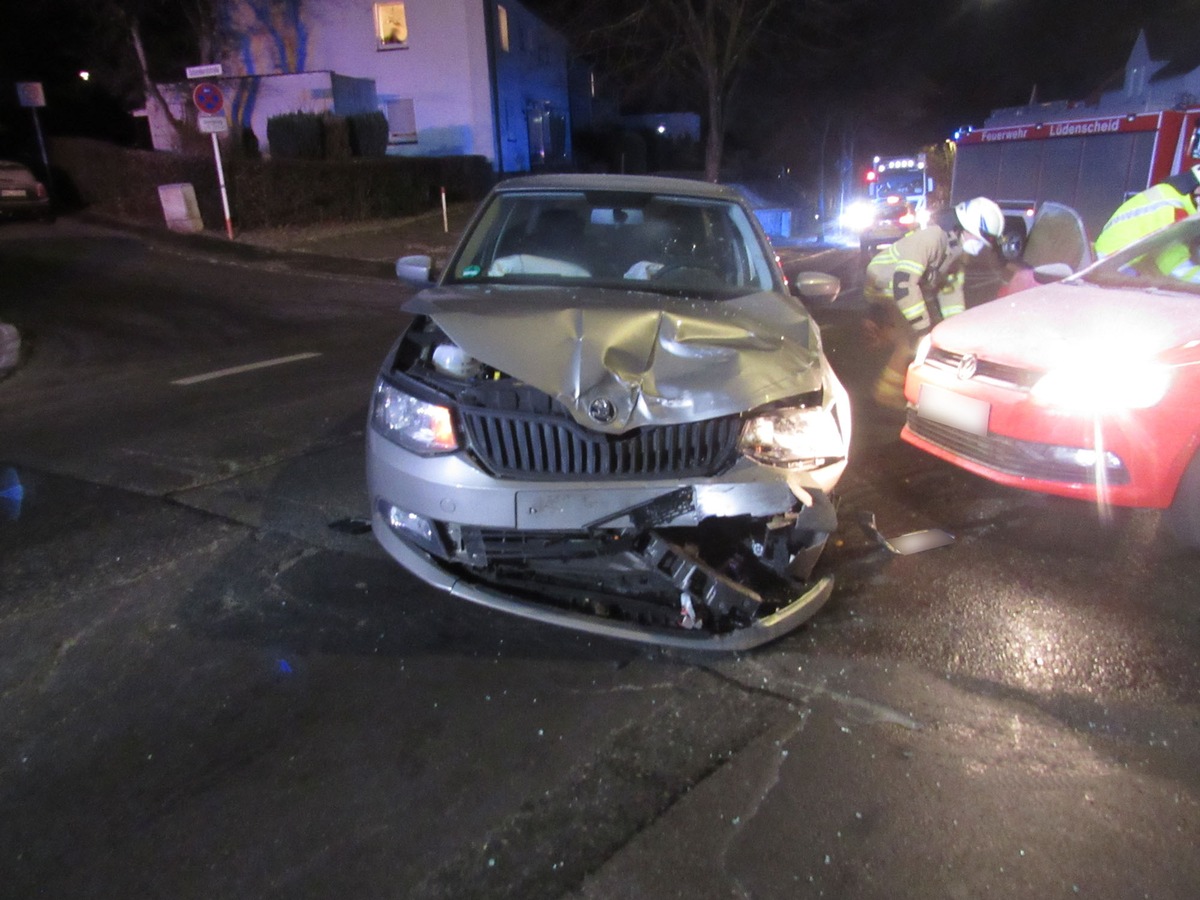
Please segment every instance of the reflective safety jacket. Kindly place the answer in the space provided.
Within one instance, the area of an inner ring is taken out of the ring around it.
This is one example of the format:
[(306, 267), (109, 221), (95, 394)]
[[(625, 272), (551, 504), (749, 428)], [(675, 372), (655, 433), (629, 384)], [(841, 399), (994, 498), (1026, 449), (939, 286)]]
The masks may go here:
[(963, 290), (963, 252), (956, 235), (952, 236), (940, 227), (933, 225), (909, 233), (878, 253), (868, 264), (865, 282), (866, 299), (873, 302), (894, 301), (905, 319), (918, 331), (924, 331), (944, 318), (965, 311), (965, 296)]
[(1117, 209), (1102, 230), (1095, 242), (1096, 254), (1101, 257), (1111, 255), (1141, 238), (1195, 213), (1197, 208), (1191, 193), (1196, 183), (1195, 177), (1189, 172), (1151, 187), (1131, 197)]

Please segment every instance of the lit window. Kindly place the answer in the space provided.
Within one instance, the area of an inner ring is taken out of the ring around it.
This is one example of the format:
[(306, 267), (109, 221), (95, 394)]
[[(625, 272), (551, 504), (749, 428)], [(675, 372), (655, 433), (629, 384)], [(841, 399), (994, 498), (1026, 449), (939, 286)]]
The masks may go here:
[(376, 34), (378, 49), (398, 49), (407, 47), (408, 41), (408, 36), (405, 12), (405, 4), (400, 2), (375, 3)]
[(508, 16), (506, 6), (497, 5), (499, 38), (500, 48), (503, 52), (509, 52), (510, 48)]

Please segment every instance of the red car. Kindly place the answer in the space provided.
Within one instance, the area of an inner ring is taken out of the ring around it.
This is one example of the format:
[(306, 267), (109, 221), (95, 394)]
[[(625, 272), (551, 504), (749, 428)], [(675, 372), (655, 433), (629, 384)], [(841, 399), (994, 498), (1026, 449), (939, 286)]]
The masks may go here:
[(939, 458), (1001, 484), (1101, 504), (1167, 510), (1167, 522), (1183, 543), (1200, 548), (1200, 283), (1200, 215), (1170, 227), (1067, 278), (986, 303), (944, 321), (922, 342), (904, 387), (909, 410), (901, 438)]

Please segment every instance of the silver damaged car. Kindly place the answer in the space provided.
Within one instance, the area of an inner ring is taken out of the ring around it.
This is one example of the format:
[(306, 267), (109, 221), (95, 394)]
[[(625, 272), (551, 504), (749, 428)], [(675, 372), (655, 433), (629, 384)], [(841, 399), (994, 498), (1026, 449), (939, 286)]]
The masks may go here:
[[(847, 461), (851, 417), (846, 393), (825, 359), (817, 326), (789, 286), (751, 210), (734, 189), (699, 182), (651, 177), (561, 175), (504, 180), (485, 199), (435, 284), (429, 256), (403, 257), (396, 263), (399, 277), (425, 287), (404, 308), (413, 318), (383, 363), (371, 401), (366, 453), (373, 532), (383, 548), (413, 574), (456, 597), (540, 621), (602, 635), (685, 648), (741, 651), (791, 631), (818, 611), (832, 590), (832, 576), (814, 577), (814, 566), (837, 521), (832, 493)], [(831, 276), (802, 272), (791, 288), (805, 298), (832, 300), (840, 286)]]

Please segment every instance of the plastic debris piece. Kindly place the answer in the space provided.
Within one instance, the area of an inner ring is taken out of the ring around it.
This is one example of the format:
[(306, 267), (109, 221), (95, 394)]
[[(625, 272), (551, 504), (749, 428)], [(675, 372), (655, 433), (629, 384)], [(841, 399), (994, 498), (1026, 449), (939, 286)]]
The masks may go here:
[(330, 529), (342, 533), (353, 535), (365, 534), (371, 531), (371, 523), (369, 519), (358, 517), (350, 517), (329, 522), (328, 526)]
[(284, 659), (280, 658), (278, 661), (278, 671), (282, 674), (292, 674), (293, 672), (292, 668), (288, 662)]
[(702, 627), (702, 623), (697, 619), (691, 597), (688, 592), (681, 593), (681, 607), (680, 611), (681, 617), (681, 626), (686, 629), (697, 629)]
[(876, 525), (874, 513), (869, 511), (861, 511), (859, 515), (859, 523), (868, 536), (895, 555), (908, 555), (953, 544), (955, 540), (954, 536), (940, 529), (926, 529), (901, 535), (890, 539), (884, 536)]

